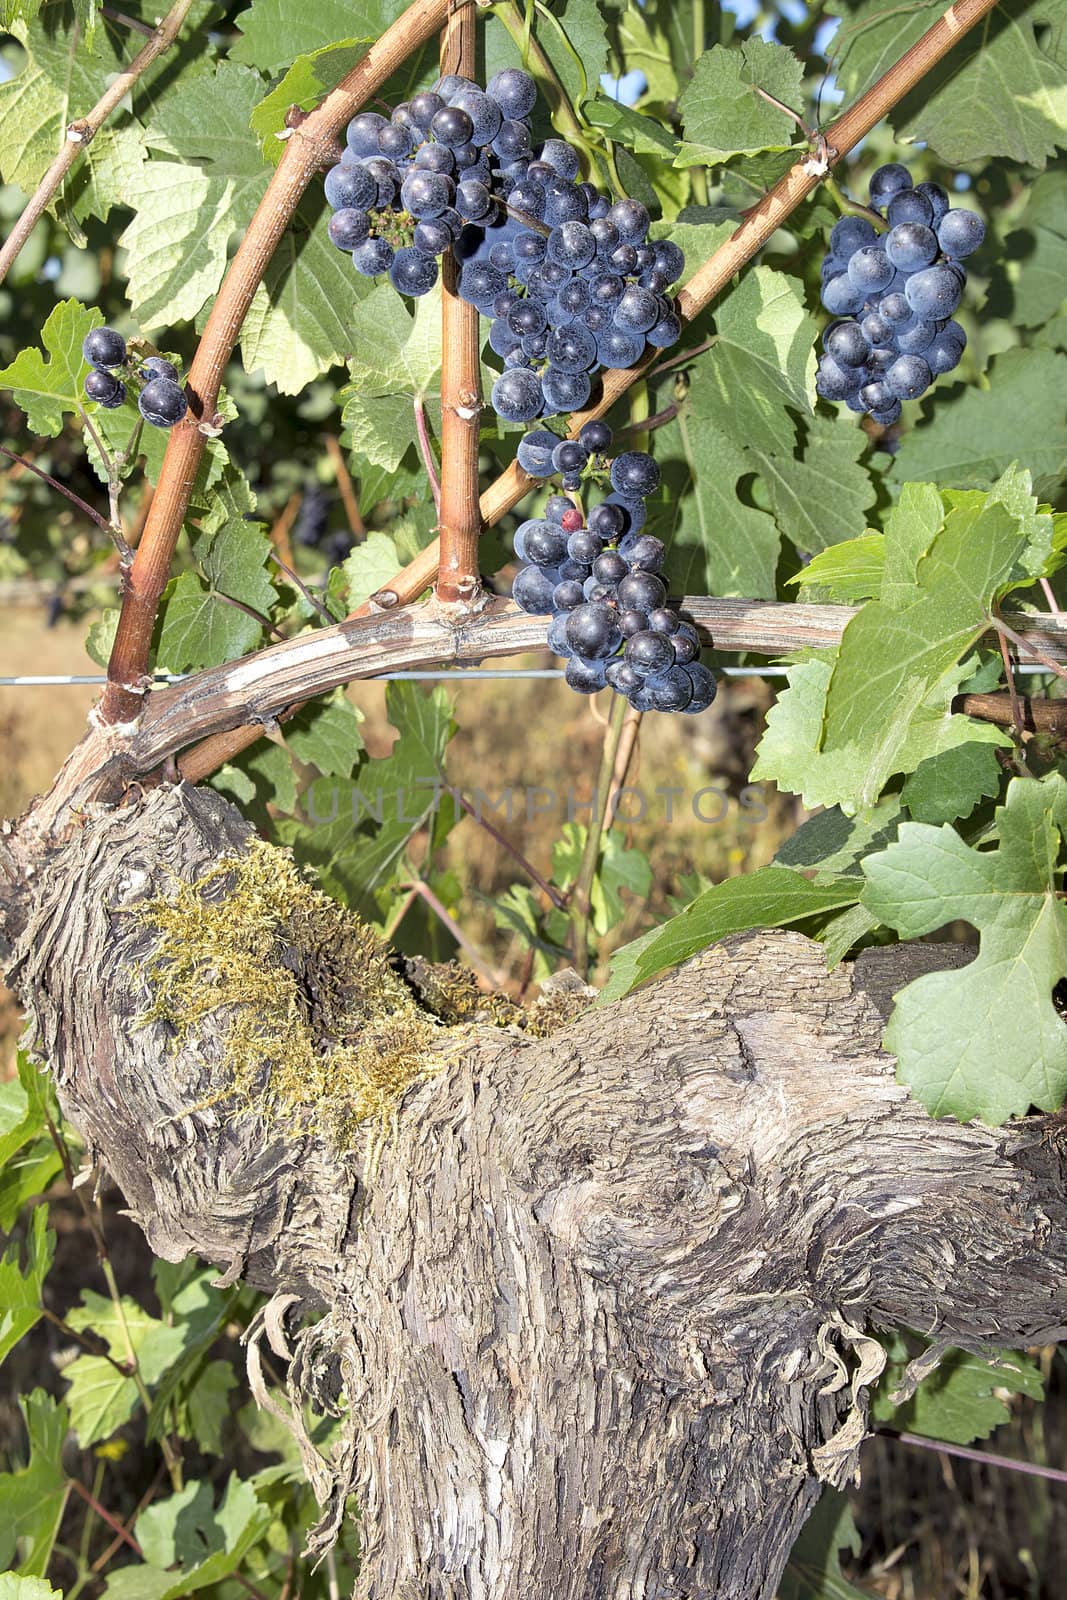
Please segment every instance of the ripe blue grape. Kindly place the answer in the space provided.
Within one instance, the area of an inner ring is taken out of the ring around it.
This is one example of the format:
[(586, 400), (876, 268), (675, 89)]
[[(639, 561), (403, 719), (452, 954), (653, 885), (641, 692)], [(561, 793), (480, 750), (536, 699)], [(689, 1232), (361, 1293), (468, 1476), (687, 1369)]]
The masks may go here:
[(367, 212), (353, 208), (345, 208), (334, 212), (329, 221), (328, 230), (331, 241), (340, 249), (352, 252), (369, 237), (370, 219)]
[(908, 220), (895, 225), (885, 239), (885, 253), (894, 267), (909, 274), (932, 263), (938, 254), (938, 239), (931, 228), (917, 221)]
[(549, 362), (561, 373), (570, 374), (584, 374), (595, 361), (597, 354), (597, 342), (593, 334), (582, 324), (573, 324), (549, 330), (546, 353)]
[(578, 435), (579, 442), (583, 445), (590, 454), (601, 454), (610, 448), (613, 437), (612, 429), (602, 420), (595, 419), (584, 424)]
[(523, 612), (534, 615), (551, 615), (553, 610), (553, 594), (557, 581), (556, 575), (533, 564), (522, 568), (516, 576), (512, 586), (512, 598)]
[(413, 246), (397, 249), (389, 270), (390, 280), (397, 291), (403, 294), (418, 297), (430, 292), (437, 281), (439, 269), (436, 259)]
[(578, 271), (589, 264), (596, 254), (596, 241), (590, 229), (585, 222), (578, 220), (567, 220), (553, 228), (547, 241), (547, 256), (551, 260), (574, 271)]
[(622, 641), (614, 612), (609, 608), (599, 603), (585, 602), (569, 614), (566, 626), (566, 636), (576, 654), (589, 659), (603, 658), (614, 654)]
[(394, 258), (395, 253), (392, 246), (384, 239), (374, 237), (366, 240), (352, 252), (353, 265), (361, 275), (375, 277), (389, 270)]
[(551, 476), (554, 470), (553, 453), (559, 441), (556, 435), (544, 429), (538, 429), (525, 434), (520, 441), (517, 450), (517, 460), (520, 467), (531, 477), (544, 478)]
[(909, 188), (896, 192), (890, 200), (886, 209), (886, 216), (892, 228), (905, 223), (911, 223), (929, 226), (933, 223), (933, 207), (928, 197), (915, 189)]
[(177, 384), (179, 380), (178, 370), (172, 363), (158, 356), (149, 356), (143, 361), (141, 371), (150, 378), (165, 378)]
[(488, 82), (486, 93), (498, 103), (506, 118), (518, 120), (528, 117), (534, 108), (537, 98), (537, 85), (530, 75), (518, 68), (506, 68), (496, 73)]
[(364, 210), (374, 204), (377, 194), (377, 184), (369, 172), (360, 164), (349, 166), (337, 164), (327, 173), (324, 184), (325, 196), (330, 207), (335, 210), (351, 207)]
[(654, 492), (660, 481), (660, 470), (653, 458), (645, 452), (631, 452), (619, 455), (612, 464), (610, 471), (612, 485), (620, 495), (634, 497), (646, 497)]
[(871, 342), (855, 322), (846, 321), (834, 325), (824, 336), (823, 345), (828, 355), (840, 366), (857, 367), (866, 362), (870, 353)]
[(931, 369), (922, 356), (905, 354), (898, 357), (885, 373), (885, 383), (892, 397), (902, 400), (918, 398), (929, 386), (934, 378)]
[(706, 709), (714, 700), (717, 690), (717, 682), (711, 670), (695, 660), (685, 667), (693, 686), (693, 698), (684, 709), (686, 714), (696, 714)]
[(470, 143), (474, 129), (471, 117), (458, 107), (447, 104), (435, 114), (430, 126), (430, 131), (437, 142), (453, 150)]
[(86, 376), (83, 389), (87, 398), (94, 401), (106, 409), (118, 409), (126, 399), (126, 385), (112, 373), (101, 367), (92, 369)]
[(105, 327), (92, 329), (84, 338), (82, 348), (82, 357), (94, 367), (102, 369), (119, 367), (125, 363), (127, 354), (125, 338), (115, 330)]
[(180, 385), (166, 378), (154, 378), (147, 383), (138, 398), (138, 407), (143, 417), (154, 426), (162, 428), (171, 428), (184, 418), (188, 409), (187, 398)]
[(947, 210), (937, 223), (937, 239), (943, 251), (949, 256), (958, 259), (967, 257), (980, 247), (985, 237), (985, 224), (979, 216), (970, 210)]
[(589, 660), (576, 653), (568, 660), (564, 676), (569, 687), (579, 693), (594, 694), (604, 687), (606, 682), (606, 666), (604, 660)]
[(671, 639), (660, 633), (646, 629), (633, 634), (627, 639), (624, 650), (625, 660), (645, 678), (651, 674), (664, 671), (675, 663), (675, 651)]
[(928, 320), (949, 318), (962, 299), (962, 287), (956, 275), (947, 266), (935, 265), (918, 271), (909, 277), (904, 289), (905, 298), (917, 316)]
[(878, 168), (871, 177), (869, 185), (871, 204), (876, 207), (883, 207), (896, 193), (911, 187), (911, 178), (907, 168), (899, 163), (889, 163)]
[(587, 372), (567, 372), (550, 365), (545, 370), (541, 378), (544, 403), (549, 412), (567, 413), (580, 409), (588, 401), (591, 390), (591, 383)]
[(512, 368), (507, 371), (494, 383), (491, 393), (491, 402), (496, 412), (503, 420), (511, 422), (529, 421), (541, 414), (544, 401), (541, 382), (536, 373), (520, 368)]

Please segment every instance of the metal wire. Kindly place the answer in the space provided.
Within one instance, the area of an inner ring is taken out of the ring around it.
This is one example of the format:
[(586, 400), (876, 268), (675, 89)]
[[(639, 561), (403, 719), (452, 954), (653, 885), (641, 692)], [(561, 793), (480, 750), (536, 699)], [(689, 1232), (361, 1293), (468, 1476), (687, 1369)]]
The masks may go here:
[[(522, 679), (561, 679), (565, 675), (563, 669), (469, 669), (405, 670), (379, 674), (351, 681), (356, 682), (393, 681), (432, 681), (466, 679), (495, 680)], [(90, 675), (42, 675), (0, 676), (0, 688), (79, 686), (103, 686), (107, 681), (105, 674)], [(784, 678), (790, 669), (783, 666), (765, 667), (715, 667), (716, 676), (747, 678)], [(159, 687), (188, 681), (195, 674), (154, 674), (153, 683)], [(1039, 664), (1014, 665), (1013, 671), (1018, 675), (1048, 674), (1049, 669)]]
[[(563, 669), (472, 669), (406, 670), (380, 674), (352, 681), (410, 681), (468, 679), (495, 680), (520, 679), (561, 679), (564, 675)], [(104, 674), (91, 675), (27, 675), (15, 677), (0, 677), (0, 687), (103, 686), (107, 680)], [(753, 668), (739, 667), (716, 668), (718, 675), (745, 677), (781, 677), (787, 675), (784, 667)], [(194, 674), (155, 674), (152, 683), (162, 686), (188, 681)]]

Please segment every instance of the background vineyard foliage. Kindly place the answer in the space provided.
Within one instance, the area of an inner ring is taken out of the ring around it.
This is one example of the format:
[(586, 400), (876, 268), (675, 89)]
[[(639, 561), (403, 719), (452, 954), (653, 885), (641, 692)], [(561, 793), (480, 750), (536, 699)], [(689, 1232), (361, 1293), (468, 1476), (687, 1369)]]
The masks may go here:
[[(664, 475), (649, 527), (671, 542), (670, 573), (679, 591), (864, 604), (839, 652), (807, 652), (776, 701), (751, 774), (770, 821), (753, 829), (741, 804), (767, 695), (749, 684), (683, 733), (646, 727), (642, 783), (724, 781), (730, 804), (721, 828), (636, 822), (606, 835), (594, 889), (596, 951), (610, 997), (735, 928), (782, 923), (818, 936), (836, 960), (861, 941), (924, 934), (960, 917), (982, 931), (980, 962), (900, 1005), (891, 1036), (906, 1078), (933, 1109), (994, 1119), (1063, 1102), (1067, 1056), (1049, 994), (1067, 946), (1057, 875), (1066, 796), (1056, 749), (1031, 743), (1022, 777), (993, 726), (945, 715), (954, 692), (998, 684), (1000, 658), (979, 643), (992, 604), (1039, 607), (1067, 537), (1059, 518), (1067, 456), (1067, 181), (1062, 158), (1067, 101), (1063, 0), (1006, 0), (869, 138), (838, 176), (857, 197), (881, 160), (907, 158), (917, 178), (943, 182), (989, 224), (961, 313), (970, 340), (962, 364), (885, 436), (814, 398), (820, 257), (835, 205), (821, 188), (682, 340), (695, 359), (663, 367), (617, 408), (616, 425), (671, 413), (649, 438)], [(133, 1596), (326, 1594), (352, 1582), (359, 1524), (317, 1575), (298, 1560), (312, 1506), (287, 1434), (249, 1402), (236, 1340), (257, 1305), (248, 1290), (215, 1288), (204, 1264), (151, 1267), (105, 1198), (105, 1265), (75, 1286), (72, 1272), (102, 1213), (62, 1187), (81, 1155), (42, 1078), (25, 1062), (0, 1091), (0, 1226), (12, 1239), (0, 1268), (0, 1347), (24, 1423), (7, 1414), (0, 1494), (0, 1594)], [(187, 363), (228, 261), (279, 156), (286, 108), (314, 105), (402, 9), (392, 0), (254, 0), (250, 6), (194, 4), (176, 49), (152, 67), (86, 154), (0, 291), (0, 392), (4, 442), (98, 505), (103, 489), (77, 415), (83, 332), (103, 320)], [(226, 378), (225, 430), (209, 447), (155, 641), (154, 666), (180, 672), (234, 658), (315, 617), (268, 557), (281, 532), (335, 616), (371, 593), (431, 538), (434, 516), (416, 446), (414, 396), (438, 427), (437, 295), (413, 305), (355, 275), (327, 239), (325, 201), (310, 188), (257, 296)], [(403, 888), (416, 871), (514, 989), (565, 961), (568, 925), (502, 855), (487, 870), (484, 836), (446, 800), (352, 829), (351, 806), (439, 771), (473, 786), (589, 780), (599, 736), (584, 704), (555, 690), (394, 688), (332, 697), (211, 780), (409, 952), (452, 954), (449, 931)], [(532, 28), (580, 116), (587, 162), (647, 203), (695, 268), (805, 148), (796, 125), (751, 88), (754, 83), (811, 117), (863, 92), (939, 15), (938, 4), (773, 7), (537, 1)], [(953, 1501), (941, 1532), (880, 1574), (871, 1564), (915, 1533), (915, 1500), (861, 1502), (862, 1549), (844, 1502), (826, 1496), (795, 1554), (782, 1596), (944, 1595), (970, 1560), (969, 1594), (1052, 1595), (1063, 1558), (1050, 1498), (982, 1483), (986, 1543)], [(93, 104), (139, 36), (92, 1), (6, 0), (0, 54), (0, 228), (5, 234), (54, 153), (66, 122)], [(0, 585), (44, 581), (53, 611), (78, 619), (95, 662), (106, 663), (117, 598), (110, 545), (44, 486), (18, 469), (0, 475)], [(1015, 1450), (1065, 1462), (1041, 1379), (1056, 1376), (1051, 1354), (989, 1365), (955, 1358), (899, 1413), (882, 1384), (878, 1419), (944, 1440), (983, 1437), (1012, 1411)], [(581, 814), (518, 826), (515, 837), (562, 889), (572, 880), (585, 838)], [(147, 429), (132, 450), (121, 500), (127, 527), (139, 527), (166, 441)], [(483, 72), (519, 61), (520, 12), (503, 3), (484, 13)], [(991, 1064), (968, 984), (990, 985), (1017, 1023), (1005, 1055)], [(484, 482), (511, 460), (517, 435), (487, 414), (481, 439)], [(393, 104), (436, 75), (434, 45), (409, 61), (381, 96)], [(506, 587), (510, 519), (483, 540), (484, 572)], [(110, 449), (128, 444), (129, 415), (94, 416)], [(155, 10), (132, 0), (124, 16), (155, 21)], [(340, 496), (348, 472), (359, 515)]]

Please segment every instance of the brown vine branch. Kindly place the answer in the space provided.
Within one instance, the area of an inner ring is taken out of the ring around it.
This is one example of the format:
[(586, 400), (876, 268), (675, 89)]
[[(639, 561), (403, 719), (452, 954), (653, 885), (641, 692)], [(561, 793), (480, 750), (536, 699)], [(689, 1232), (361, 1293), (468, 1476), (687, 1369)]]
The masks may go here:
[[(195, 417), (209, 421), (214, 416), (221, 380), (254, 294), (311, 178), (328, 156), (333, 137), (413, 51), (443, 26), (450, 0), (416, 0), (287, 140), (284, 153), (227, 272), (213, 306), (190, 369), (187, 387)], [(164, 588), (207, 437), (193, 420), (178, 425), (170, 435), (149, 517), (129, 577), (109, 667), (109, 680), (97, 714), (104, 723), (124, 723), (138, 716), (143, 706), (150, 646), (159, 601)]]
[(0, 284), (4, 280), (40, 218), (54, 198), (68, 172), (93, 139), (100, 128), (153, 62), (173, 45), (192, 5), (192, 0), (178, 0), (154, 30), (149, 30), (149, 39), (125, 70), (118, 74), (97, 103), (86, 115), (71, 122), (65, 129), (63, 146), (44, 175), (0, 251)]
[(30, 472), (66, 498), (92, 520), (102, 530), (112, 536), (113, 530), (107, 519), (80, 497), (27, 458), (19, 455), (4, 446), (0, 445), (0, 454)]
[[(477, 599), (480, 589), (478, 549), (481, 531), (478, 485), (478, 456), (482, 400), (480, 361), (480, 317), (476, 307), (461, 299), (457, 291), (459, 266), (452, 251), (446, 251), (442, 264), (442, 371), (441, 472), (439, 512), (440, 559), (436, 592), (438, 600), (446, 606), (468, 606)], [(450, 14), (442, 37), (441, 72), (473, 77), (476, 71), (476, 10), (472, 3), (460, 3)]]
[[(208, 670), (178, 687), (156, 691), (121, 758), (132, 777), (150, 770), (195, 742), (253, 722), (260, 731), (291, 707), (357, 679), (439, 663), (463, 665), (545, 648), (548, 620), (522, 613), (510, 601), (494, 600), (476, 615), (459, 621), (446, 619), (427, 606), (349, 619), (267, 648), (238, 662)], [(768, 656), (835, 645), (855, 611), (848, 607), (688, 596), (674, 602), (690, 616), (715, 650)], [(1067, 662), (1067, 624), (1042, 614), (1013, 614), (1009, 622), (1032, 644)], [(206, 775), (200, 744), (179, 762), (183, 778), (194, 783)], [(984, 697), (974, 697), (972, 713), (990, 721)]]

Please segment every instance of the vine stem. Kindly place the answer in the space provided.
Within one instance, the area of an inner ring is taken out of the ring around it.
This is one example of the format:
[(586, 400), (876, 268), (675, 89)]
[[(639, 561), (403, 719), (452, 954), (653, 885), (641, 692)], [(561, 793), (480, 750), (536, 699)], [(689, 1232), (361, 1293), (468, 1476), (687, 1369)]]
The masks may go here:
[[(452, 251), (446, 251), (443, 258), (440, 498), (438, 504), (440, 553), (436, 594), (443, 606), (466, 607), (476, 600), (480, 590), (478, 549), (481, 531), (478, 485), (478, 460), (482, 393), (481, 388), (479, 311), (457, 294), (459, 266)], [(475, 77), (477, 25), (475, 6), (468, 1), (451, 8), (441, 42), (441, 73)]]
[(576, 878), (570, 896), (573, 956), (576, 969), (583, 978), (587, 977), (589, 966), (589, 939), (592, 922), (591, 895), (600, 855), (604, 831), (609, 823), (609, 811), (612, 804), (616, 769), (626, 716), (630, 708), (623, 696), (613, 696), (614, 702), (602, 746), (601, 759), (592, 801), (593, 812)]
[(93, 139), (100, 128), (153, 62), (173, 45), (192, 5), (192, 0), (178, 0), (155, 29), (150, 31), (148, 40), (127, 68), (116, 77), (95, 105), (86, 115), (71, 122), (66, 128), (63, 146), (42, 178), (0, 251), (0, 284), (4, 280), (40, 218), (54, 198), (68, 172)]
[(187, 390), (193, 415), (171, 431), (150, 512), (129, 576), (108, 671), (109, 680), (96, 715), (103, 724), (126, 723), (139, 715), (147, 688), (147, 667), (157, 608), (166, 582), (202, 454), (213, 423), (222, 376), (256, 291), (312, 176), (329, 158), (336, 133), (411, 54), (444, 25), (450, 0), (417, 0), (380, 37), (348, 75), (291, 134), (279, 164), (233, 258), (211, 310), (189, 372)]
[[(312, 124), (325, 139), (355, 107), (352, 79), (366, 67), (359, 89), (365, 97), (389, 73), (376, 70), (390, 41), (395, 64), (439, 25), (448, 0), (420, 0), (417, 25), (411, 9), (392, 27), (348, 78), (297, 131), (268, 193), (247, 232), (213, 309), (190, 374), (203, 389), (201, 374), (214, 374), (215, 389), (259, 280), (309, 174), (292, 173), (281, 179), (288, 157)], [(136, 717), (144, 691), (143, 679), (155, 616), (203, 444), (186, 444), (186, 438), (199, 439), (195, 429), (180, 424), (169, 441), (153, 508), (151, 541), (146, 525), (125, 598), (109, 674), (115, 681), (104, 696), (98, 716), (106, 723)], [(997, 0), (956, 0), (932, 26), (826, 133), (828, 159), (838, 161), (992, 9)], [(821, 165), (805, 157), (747, 214), (733, 235), (700, 267), (678, 297), (682, 323), (692, 322), (823, 180)], [(440, 551), (435, 540), (352, 616), (362, 616), (411, 603), (434, 582)], [(492, 526), (536, 485), (514, 462), (483, 494), (480, 507), (483, 525)], [(261, 729), (237, 727), (189, 758), (188, 776), (203, 777), (255, 741)], [(599, 404), (572, 418), (570, 436), (575, 437), (583, 424), (606, 413), (628, 386), (644, 376), (661, 352), (653, 351), (634, 369), (606, 373)], [(284, 208), (299, 177), (300, 184), (280, 225), (264, 209), (274, 190), (274, 211)], [(346, 112), (335, 115), (330, 109), (341, 94), (347, 94)]]

